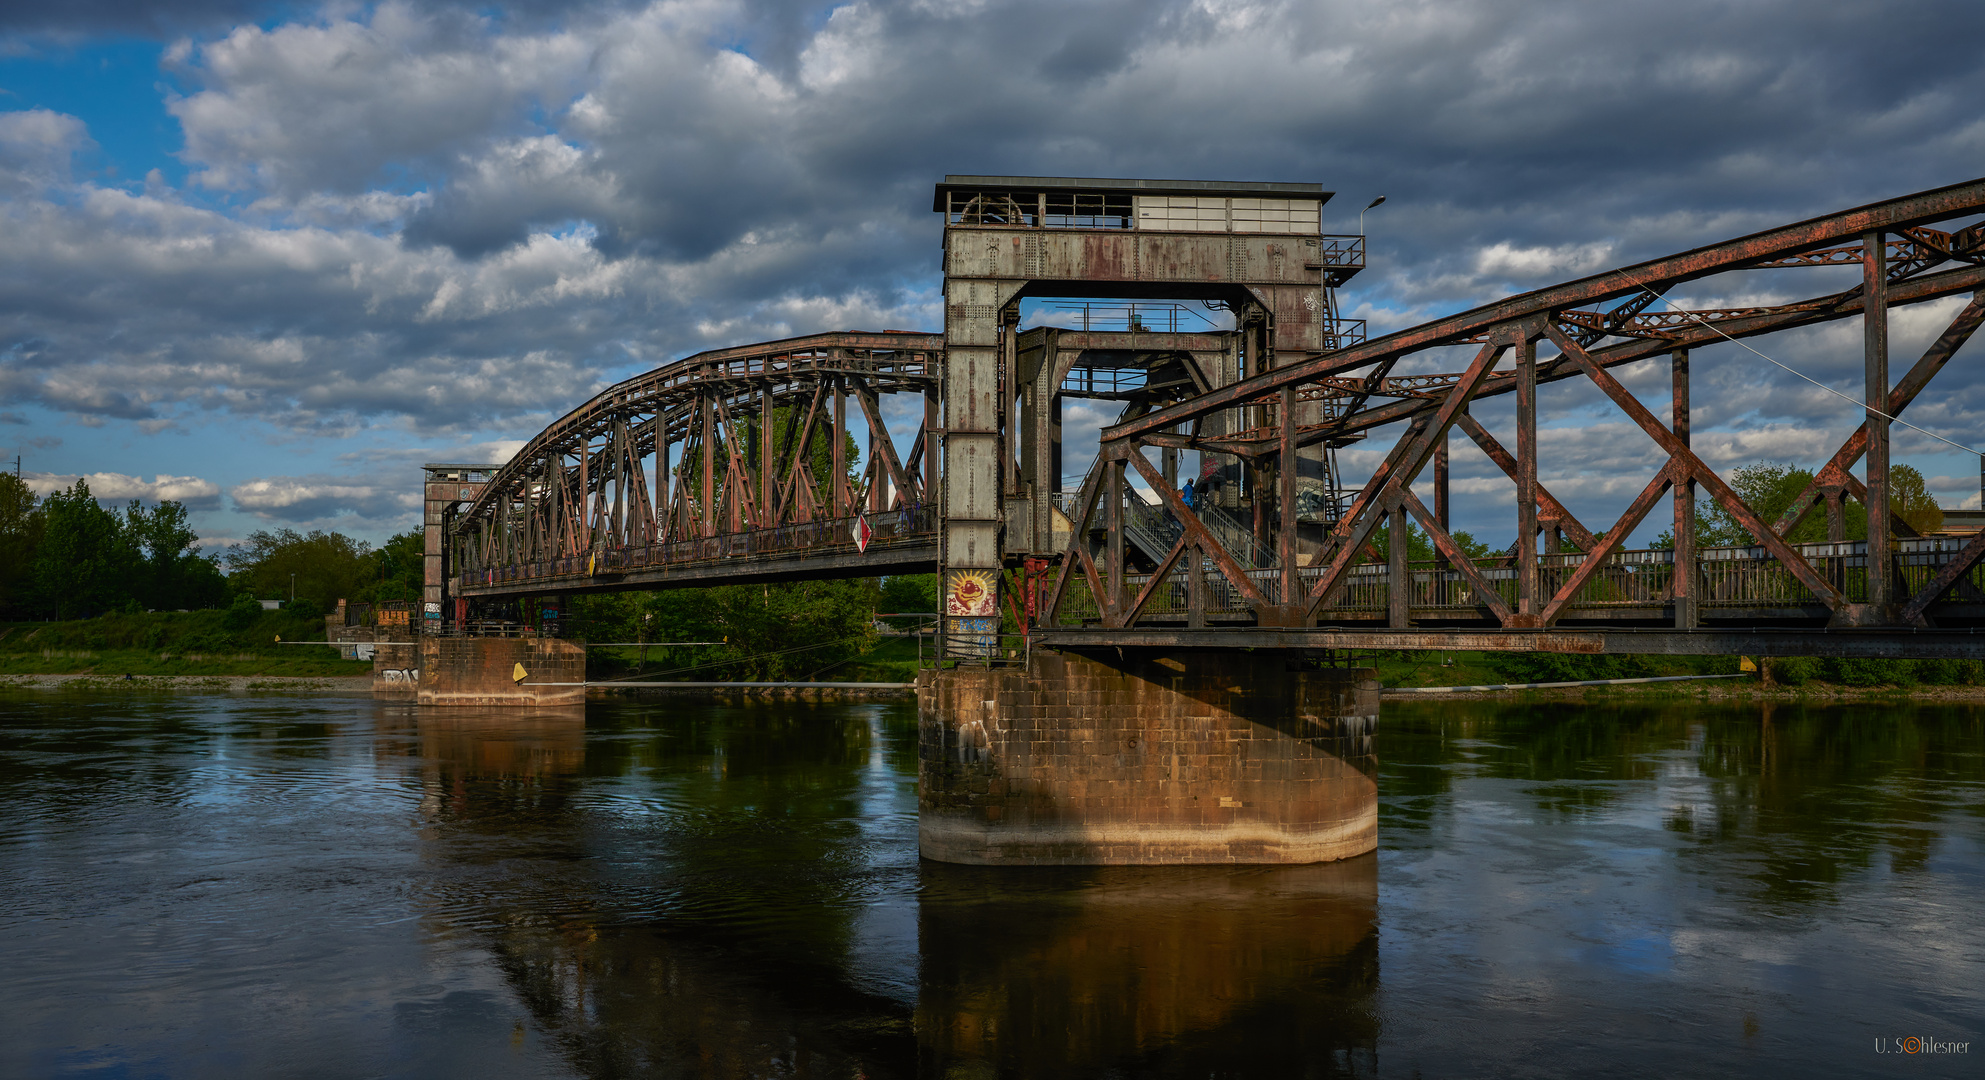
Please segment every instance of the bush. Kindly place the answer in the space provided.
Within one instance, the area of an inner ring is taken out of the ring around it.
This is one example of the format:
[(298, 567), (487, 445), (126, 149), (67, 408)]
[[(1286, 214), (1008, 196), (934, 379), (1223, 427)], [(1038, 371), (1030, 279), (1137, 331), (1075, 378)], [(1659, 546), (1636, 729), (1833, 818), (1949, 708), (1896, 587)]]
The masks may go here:
[(1511, 682), (1566, 682), (1646, 677), (1657, 673), (1646, 657), (1636, 656), (1601, 655), (1597, 656), (1550, 653), (1517, 653), (1494, 653), (1489, 659), (1490, 666), (1501, 677)]
[(1985, 674), (1985, 663), (1974, 660), (1941, 659), (1917, 661), (1917, 676), (1923, 683), (1933, 685), (1969, 685), (1978, 683)]
[(222, 619), (222, 627), (229, 632), (239, 632), (247, 630), (259, 620), (263, 612), (260, 602), (251, 595), (244, 593), (236, 596), (226, 609)]
[(1772, 658), (1765, 661), (1768, 671), (1775, 681), (1785, 685), (1800, 686), (1819, 679), (1822, 675), (1821, 662), (1815, 658), (1807, 657)]

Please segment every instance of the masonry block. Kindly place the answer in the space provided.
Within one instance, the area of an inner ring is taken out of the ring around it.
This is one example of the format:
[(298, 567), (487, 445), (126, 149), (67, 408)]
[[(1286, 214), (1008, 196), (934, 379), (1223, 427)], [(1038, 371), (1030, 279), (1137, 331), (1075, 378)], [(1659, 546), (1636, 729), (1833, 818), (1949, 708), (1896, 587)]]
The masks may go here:
[[(528, 706), (583, 705), (585, 649), (570, 642), (551, 638), (502, 638), (422, 636), (418, 643), (419, 667), (401, 673), (401, 681), (412, 684), (414, 700), (421, 705), (452, 706)], [(379, 662), (375, 661), (375, 692), (382, 691)], [(526, 673), (522, 680), (514, 677), (520, 664)]]

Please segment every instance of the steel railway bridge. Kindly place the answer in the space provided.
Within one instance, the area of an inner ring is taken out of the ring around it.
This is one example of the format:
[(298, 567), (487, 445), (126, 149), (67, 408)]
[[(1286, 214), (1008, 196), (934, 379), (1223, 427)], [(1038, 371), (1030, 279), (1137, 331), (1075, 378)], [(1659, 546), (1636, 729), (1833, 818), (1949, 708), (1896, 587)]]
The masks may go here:
[[(1890, 510), (1890, 428), (1969, 342), (1985, 315), (1985, 179), (1908, 195), (1539, 289), (1376, 339), (1339, 313), (1335, 292), (1364, 266), (1363, 238), (1321, 234), (1318, 185), (955, 176), (938, 185), (932, 209), (944, 215), (945, 332), (832, 333), (698, 354), (617, 385), (553, 423), (506, 464), (428, 466), (428, 629), (471, 621), (478, 608), (593, 591), (937, 571), (944, 577), (946, 651), (961, 658), (998, 656), (1001, 612), (1046, 648), (1459, 649), (1985, 658), (1985, 536), (1920, 536)], [(1763, 521), (1691, 447), (1690, 352), (1843, 320), (1861, 324), (1865, 417), (1782, 521)], [(1599, 393), (1664, 459), (1613, 521), (1581, 522), (1538, 481), (1540, 390)], [(1495, 558), (1472, 556), (1453, 540), (1447, 496), (1450, 452), (1472, 446), (1513, 482), (1514, 545)], [(1890, 312), (1954, 296), (1967, 301), (1899, 380), (1890, 379)], [(1118, 411), (1078, 485), (1063, 482), (1064, 403), (1074, 398)], [(1751, 534), (1745, 547), (1697, 548), (1693, 519), (1699, 490)], [(1668, 309), (1661, 299), (1685, 284), (1706, 295), (1805, 294), (1798, 302), (1713, 310)], [(1391, 425), (1398, 436), (1369, 476), (1344, 477), (1335, 452)], [(1645, 402), (1621, 382), (1620, 368), (1645, 361), (1668, 369), (1668, 399)], [(1674, 548), (1628, 551), (1622, 544), (1666, 502)], [(1515, 426), (1498, 436), (1470, 405), (1510, 396)], [(1434, 559), (1414, 563), (1402, 542), (1411, 521), (1433, 541)], [(1828, 542), (1792, 543), (1786, 535), (1815, 514), (1828, 522)], [(1867, 539), (1846, 539), (1846, 501), (1866, 507)], [(1179, 496), (1182, 466), (1200, 494), (1191, 506)]]

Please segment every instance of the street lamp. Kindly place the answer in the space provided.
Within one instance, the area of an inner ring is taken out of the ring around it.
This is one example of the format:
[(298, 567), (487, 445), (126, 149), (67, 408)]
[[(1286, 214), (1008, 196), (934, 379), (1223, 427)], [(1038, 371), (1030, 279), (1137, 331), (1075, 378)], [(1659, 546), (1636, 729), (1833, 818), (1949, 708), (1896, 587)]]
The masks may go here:
[(1371, 209), (1378, 207), (1386, 201), (1386, 195), (1380, 195), (1365, 207), (1360, 213), (1359, 226), (1360, 230), (1359, 234), (1361, 237), (1365, 235), (1363, 220), (1364, 214)]

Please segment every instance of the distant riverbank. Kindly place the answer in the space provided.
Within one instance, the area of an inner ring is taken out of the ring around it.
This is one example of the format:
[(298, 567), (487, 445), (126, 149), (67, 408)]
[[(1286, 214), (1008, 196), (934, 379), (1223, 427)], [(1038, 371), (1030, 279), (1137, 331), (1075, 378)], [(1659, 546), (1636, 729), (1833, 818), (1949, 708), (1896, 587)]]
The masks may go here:
[(370, 693), (373, 682), (371, 674), (357, 676), (177, 675), (113, 676), (86, 674), (22, 674), (0, 675), (0, 688), (57, 689), (89, 690), (93, 692), (112, 691), (232, 693), (257, 692)]
[(1880, 700), (1903, 700), (1918, 702), (1985, 703), (1985, 686), (1889, 686), (1855, 687), (1816, 683), (1795, 686), (1764, 686), (1752, 680), (1705, 681), (1701, 682), (1484, 691), (1459, 691), (1437, 694), (1407, 693), (1408, 687), (1388, 685), (1380, 696), (1387, 701), (1411, 700), (1432, 703), (1447, 701), (1535, 701), (1589, 703), (1688, 700), (1728, 704), (1747, 702), (1823, 703)]

